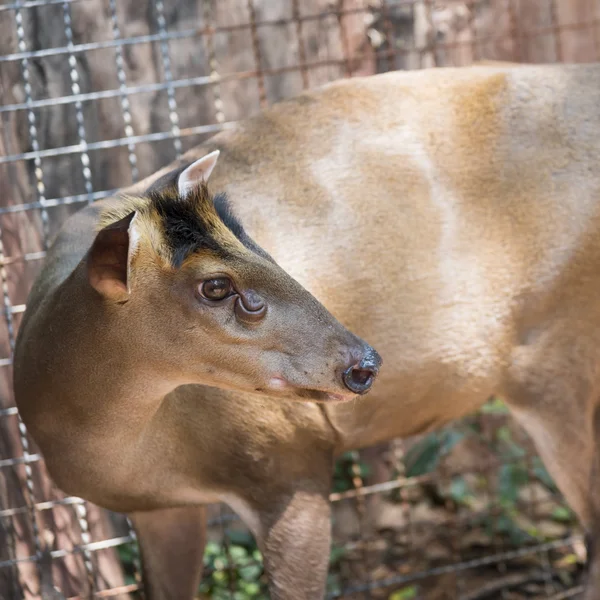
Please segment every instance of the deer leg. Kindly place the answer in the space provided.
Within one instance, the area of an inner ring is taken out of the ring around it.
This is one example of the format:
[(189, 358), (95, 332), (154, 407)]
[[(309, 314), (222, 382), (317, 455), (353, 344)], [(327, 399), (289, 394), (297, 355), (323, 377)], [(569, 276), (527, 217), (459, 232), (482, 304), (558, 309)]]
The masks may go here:
[(540, 335), (535, 344), (520, 347), (514, 352), (511, 368), (511, 378), (506, 390), (508, 394), (507, 402), (513, 414), (533, 440), (545, 466), (586, 530), (589, 553), (585, 600), (600, 600), (600, 420), (598, 391), (600, 383), (600, 355), (589, 332), (578, 332), (563, 328)]
[(331, 535), (330, 530), (330, 507), (327, 494), (315, 494), (298, 491), (279, 499), (275, 509), (261, 514), (261, 524), (263, 532), (259, 539), (259, 546), (264, 558), (265, 567), (269, 580), (270, 597), (274, 600), (317, 600), (324, 597), (330, 552)]
[[(390, 481), (393, 476), (393, 467), (386, 459), (386, 455), (392, 452), (392, 445), (388, 441), (374, 446), (369, 447), (359, 450), (360, 461), (365, 463), (369, 469), (369, 473), (364, 479), (363, 484), (368, 485), (380, 484)], [(377, 518), (381, 511), (383, 499), (382, 494), (373, 494), (365, 496), (366, 514), (366, 526), (369, 534), (373, 533), (377, 525)]]
[[(592, 468), (594, 461), (592, 453), (599, 454), (600, 450), (578, 415), (571, 414), (567, 408), (562, 412), (547, 406), (547, 413), (536, 411), (529, 412), (519, 407), (513, 414), (533, 440), (545, 466), (570, 506), (578, 516), (586, 532), (586, 545), (588, 553), (588, 570), (585, 600), (600, 600), (600, 547), (600, 520), (594, 506), (600, 498), (600, 480)], [(565, 406), (569, 400), (565, 397)], [(578, 425), (582, 428), (577, 431)]]
[(589, 498), (590, 508), (590, 523), (588, 527), (585, 540), (587, 552), (588, 570), (586, 588), (583, 600), (600, 600), (600, 402), (597, 402), (594, 408), (593, 416), (591, 421), (593, 429), (593, 451), (590, 478)]
[(285, 482), (266, 479), (250, 488), (238, 489), (237, 494), (231, 493), (221, 498), (239, 515), (255, 536), (263, 558), (268, 581), (271, 600), (318, 600), (324, 598), (329, 560), (331, 536), (330, 529), (330, 507), (328, 496), (330, 485), (330, 467), (327, 477), (321, 478), (318, 474), (320, 468), (313, 463), (315, 470), (314, 480), (294, 481)]
[(142, 571), (146, 600), (190, 600), (196, 596), (202, 572), (206, 530), (206, 510), (204, 506), (190, 506), (134, 513), (130, 514), (139, 542), (142, 561)]

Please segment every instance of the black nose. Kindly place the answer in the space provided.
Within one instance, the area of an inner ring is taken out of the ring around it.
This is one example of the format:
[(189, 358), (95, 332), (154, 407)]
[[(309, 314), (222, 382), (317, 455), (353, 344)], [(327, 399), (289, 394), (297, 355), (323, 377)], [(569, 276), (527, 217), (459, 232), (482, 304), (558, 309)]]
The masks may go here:
[(369, 347), (360, 362), (348, 368), (343, 374), (343, 381), (346, 387), (352, 392), (358, 394), (364, 394), (369, 391), (377, 375), (382, 363), (382, 359), (379, 355), (373, 348)]

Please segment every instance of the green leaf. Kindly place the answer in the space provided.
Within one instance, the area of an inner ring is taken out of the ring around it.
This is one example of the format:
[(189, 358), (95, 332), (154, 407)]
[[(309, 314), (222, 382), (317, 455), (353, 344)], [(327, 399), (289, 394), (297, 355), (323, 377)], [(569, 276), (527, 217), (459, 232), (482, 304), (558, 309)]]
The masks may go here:
[(240, 530), (237, 529), (233, 530), (227, 530), (227, 537), (231, 544), (237, 546), (242, 546), (249, 550), (256, 548), (256, 543), (253, 536), (249, 531), (245, 530)]
[(216, 570), (218, 571), (213, 572), (212, 577), (216, 582), (225, 582), (227, 577), (227, 573), (225, 571), (221, 570)]
[(330, 553), (330, 565), (334, 565), (342, 558), (343, 558), (346, 552), (345, 548), (342, 546), (338, 546), (332, 545)]
[(502, 425), (504, 426), (499, 427), (496, 432), (496, 437), (500, 440), (507, 442), (513, 441), (512, 440), (512, 435), (510, 430), (507, 425)]
[(558, 506), (553, 509), (551, 514), (551, 518), (556, 521), (563, 522), (569, 522), (573, 520), (574, 516), (571, 510), (566, 506)]
[(465, 433), (457, 430), (450, 430), (440, 433), (435, 432), (428, 435), (410, 449), (406, 454), (405, 460), (407, 477), (413, 477), (425, 474), (435, 470), (441, 458), (450, 452), (455, 445), (464, 438)]
[(444, 454), (448, 454), (465, 436), (465, 432), (459, 430), (451, 429), (442, 433), (441, 438), (441, 449)]
[(411, 448), (406, 454), (405, 461), (407, 466), (405, 474), (409, 477), (413, 477), (425, 474), (435, 470), (439, 462), (440, 456), (440, 443), (437, 435), (427, 435), (423, 440)]
[(342, 587), (340, 582), (340, 578), (339, 574), (335, 573), (328, 573), (327, 578), (327, 589), (329, 594), (336, 596), (341, 595), (342, 591)]
[(487, 414), (491, 414), (504, 415), (509, 414), (509, 410), (503, 401), (499, 397), (494, 397), (491, 401), (485, 404), (481, 407), (480, 412)]
[(227, 562), (225, 557), (219, 557), (214, 560), (214, 568), (218, 571), (224, 571), (227, 566)]
[(515, 443), (512, 438), (512, 434), (508, 426), (504, 425), (496, 430), (496, 436), (497, 440), (502, 442), (500, 449), (501, 453), (512, 459), (516, 459), (524, 457), (526, 455), (526, 451), (522, 447)]
[(245, 548), (241, 546), (237, 545), (231, 545), (229, 548), (229, 553), (233, 561), (237, 562), (243, 560), (247, 558), (248, 554)]
[(261, 565), (250, 564), (238, 568), (238, 572), (241, 578), (247, 582), (253, 582), (259, 579), (262, 574), (263, 569)]
[(508, 507), (513, 505), (517, 499), (520, 487), (528, 482), (528, 476), (527, 469), (521, 464), (505, 464), (500, 467), (498, 488), (501, 505)]
[(356, 465), (358, 468), (358, 475), (363, 479), (370, 475), (371, 471), (370, 466), (355, 459), (359, 455), (355, 452), (350, 451), (341, 455), (335, 463), (332, 488), (334, 492), (344, 492), (354, 488), (353, 482), (354, 470)]
[(532, 462), (534, 467), (532, 469), (535, 475), (539, 480), (542, 483), (548, 488), (556, 492), (558, 490), (552, 478), (546, 469), (544, 465), (539, 457), (535, 457)]
[(130, 544), (126, 544), (118, 547), (118, 552), (121, 562), (125, 563), (129, 563), (133, 562), (133, 549)]
[(241, 586), (246, 595), (250, 597), (256, 597), (260, 592), (260, 585), (255, 582), (241, 582)]
[(360, 462), (358, 463), (360, 475), (363, 479), (367, 477), (371, 474), (371, 468), (365, 463)]
[(507, 534), (512, 544), (517, 545), (521, 545), (530, 539), (529, 537), (507, 513), (505, 513), (497, 518), (494, 523), (496, 532)]
[(417, 590), (416, 586), (412, 585), (401, 589), (394, 592), (389, 596), (388, 600), (411, 600), (417, 597)]
[(220, 545), (215, 542), (211, 541), (207, 543), (205, 553), (205, 558), (206, 556), (210, 556), (212, 557), (218, 555), (222, 552), (222, 549)]
[(449, 492), (452, 499), (459, 504), (466, 504), (468, 499), (472, 496), (468, 485), (464, 478), (460, 476), (457, 476), (452, 479)]

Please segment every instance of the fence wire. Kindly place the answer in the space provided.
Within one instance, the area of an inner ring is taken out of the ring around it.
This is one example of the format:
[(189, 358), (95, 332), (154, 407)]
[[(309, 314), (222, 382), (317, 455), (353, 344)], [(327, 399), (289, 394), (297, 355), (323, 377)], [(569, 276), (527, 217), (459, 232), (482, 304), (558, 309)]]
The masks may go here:
[[(586, 62), (600, 59), (600, 0), (279, 0), (189, 0), (25, 0), (0, 3), (0, 114), (3, 129), (0, 156), (0, 274), (4, 317), (0, 336), (0, 598), (34, 598), (58, 589), (70, 598), (138, 596), (142, 586), (136, 540), (129, 524), (78, 498), (66, 496), (53, 486), (13, 402), (10, 374), (14, 341), (31, 281), (39, 269), (52, 235), (73, 211), (147, 175), (197, 143), (272, 102), (333, 79), (393, 70), (467, 64), (484, 59), (535, 62)], [(328, 598), (459, 598), (463, 599), (572, 598), (581, 593), (580, 578), (586, 555), (579, 528), (523, 435), (495, 401), (483, 413), (441, 433), (347, 454), (338, 461), (331, 499), (334, 505), (334, 540)], [(211, 514), (203, 591), (204, 597), (264, 598), (260, 558), (236, 516), (220, 505)], [(245, 578), (239, 569), (254, 567), (254, 577)], [(109, 566), (121, 559), (126, 574)]]

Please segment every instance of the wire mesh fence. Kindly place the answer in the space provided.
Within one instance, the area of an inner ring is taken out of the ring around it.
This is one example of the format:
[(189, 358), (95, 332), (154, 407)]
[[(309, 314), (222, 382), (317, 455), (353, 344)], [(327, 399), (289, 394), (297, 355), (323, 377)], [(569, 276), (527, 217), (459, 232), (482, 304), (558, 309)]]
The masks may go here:
[[(67, 497), (53, 485), (15, 407), (11, 389), (11, 352), (30, 286), (54, 234), (70, 213), (152, 173), (192, 146), (272, 102), (334, 79), (393, 70), (469, 64), (482, 59), (529, 62), (582, 62), (598, 60), (600, 49), (600, 0), (302, 0), (25, 0), (0, 3), (0, 145), (0, 275), (4, 318), (0, 323), (0, 598), (54, 597), (57, 589), (68, 598), (125, 597), (142, 593), (134, 534), (127, 521), (75, 497)], [(585, 552), (578, 526), (526, 437), (511, 420), (500, 401), (493, 398), (481, 413), (438, 433), (346, 454), (337, 462), (332, 491), (334, 536), (328, 592), (331, 598), (458, 599), (574, 598), (579, 592)], [(266, 594), (260, 555), (246, 529), (225, 506), (212, 506), (201, 595), (210, 598), (261, 598)]]

